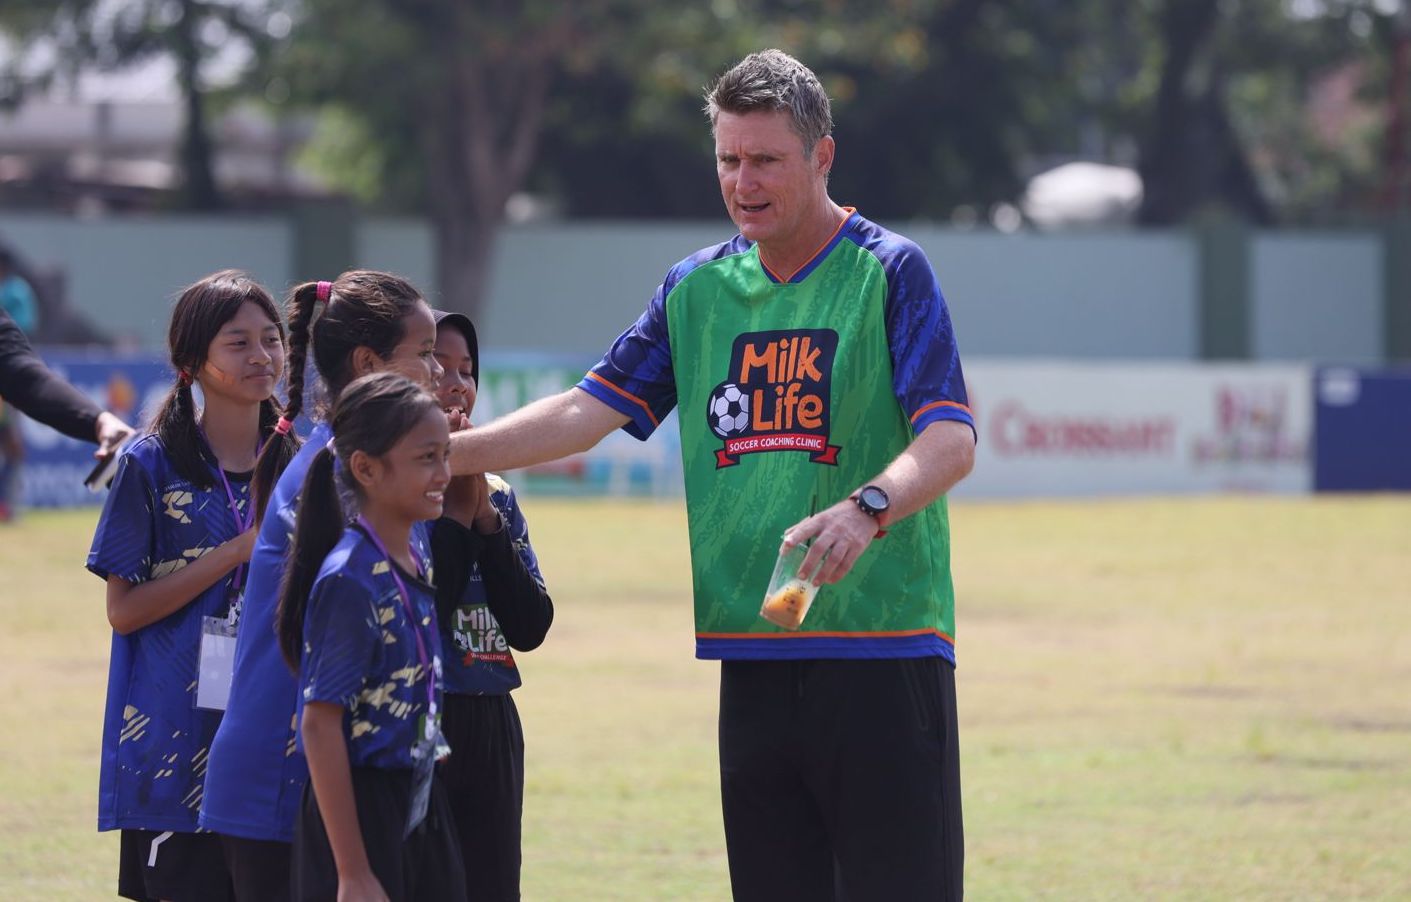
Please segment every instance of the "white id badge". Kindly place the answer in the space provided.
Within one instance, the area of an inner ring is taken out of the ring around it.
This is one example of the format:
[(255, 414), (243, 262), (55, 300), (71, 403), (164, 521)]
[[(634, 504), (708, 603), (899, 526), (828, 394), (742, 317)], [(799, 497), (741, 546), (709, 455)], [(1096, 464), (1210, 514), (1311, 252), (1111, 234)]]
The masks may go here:
[(224, 711), (227, 706), (232, 680), (236, 638), (234, 626), (225, 618), (203, 617), (199, 661), (196, 706), (202, 709)]

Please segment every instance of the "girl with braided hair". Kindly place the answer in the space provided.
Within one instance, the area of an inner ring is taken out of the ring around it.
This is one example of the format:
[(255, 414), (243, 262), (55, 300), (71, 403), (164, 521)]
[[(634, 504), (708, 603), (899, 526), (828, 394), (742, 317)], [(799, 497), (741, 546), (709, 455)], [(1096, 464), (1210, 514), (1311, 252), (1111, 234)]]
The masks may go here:
[[(230, 898), (231, 884), (218, 837), (198, 831), (197, 814), (208, 752), (218, 724), (226, 682), (205, 663), (209, 637), (226, 637), (239, 617), (244, 576), (255, 536), (249, 486), (259, 448), (272, 436), (279, 414), (273, 394), (285, 364), (284, 332), (278, 312), (268, 293), (245, 274), (227, 269), (187, 287), (175, 305), (169, 331), (170, 359), (178, 377), (148, 433), (124, 450), (88, 556), (87, 568), (106, 581), (107, 612), (113, 634), (100, 775), (99, 830), (122, 830), (118, 893), (132, 899), (217, 900)], [(198, 410), (192, 387), (200, 387), (203, 403)]]
[(431, 310), (411, 283), (393, 274), (355, 269), (330, 282), (307, 282), (292, 289), (286, 307), (290, 335), (288, 405), (256, 467), (253, 490), (260, 521), (236, 645), (229, 705), (211, 749), (200, 820), (202, 828), (221, 833), (238, 900), (278, 900), (290, 897), (290, 842), (309, 770), (295, 743), (296, 682), (282, 659), (274, 633), (275, 611), (295, 526), (301, 488), (310, 465), (333, 435), (327, 422), (317, 422), (302, 448), (291, 427), (303, 409), (309, 357), (323, 385), (326, 405), (334, 405), (344, 389), (359, 376), (381, 371), (396, 372), (429, 389), (440, 379), (441, 368), (434, 358), (436, 329)]

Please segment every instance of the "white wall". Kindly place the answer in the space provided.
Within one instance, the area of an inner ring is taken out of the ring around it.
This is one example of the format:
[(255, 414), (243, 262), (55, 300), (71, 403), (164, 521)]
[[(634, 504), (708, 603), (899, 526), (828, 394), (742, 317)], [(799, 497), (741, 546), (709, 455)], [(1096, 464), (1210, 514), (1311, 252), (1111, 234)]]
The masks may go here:
[(61, 216), (0, 214), (0, 237), (36, 268), (58, 268), (65, 274), (70, 305), (87, 314), (97, 326), (130, 347), (164, 349), (170, 312), (181, 289), (200, 278), (223, 268), (244, 269), (278, 296), (292, 280), (293, 231), (285, 219), (272, 217), (124, 217), (83, 221)]

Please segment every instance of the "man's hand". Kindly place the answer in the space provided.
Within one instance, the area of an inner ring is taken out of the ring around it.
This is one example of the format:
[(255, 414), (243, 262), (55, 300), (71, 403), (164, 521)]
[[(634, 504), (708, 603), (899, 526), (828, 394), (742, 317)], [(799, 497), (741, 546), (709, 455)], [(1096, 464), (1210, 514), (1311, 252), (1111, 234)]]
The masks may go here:
[(854, 564), (871, 543), (880, 528), (877, 520), (860, 510), (853, 498), (846, 498), (832, 506), (798, 523), (785, 531), (783, 546), (790, 547), (813, 540), (799, 573), (800, 578), (804, 578), (822, 565), (813, 581), (819, 585), (835, 583), (846, 576)]
[(122, 442), (135, 432), (133, 428), (110, 412), (104, 410), (96, 420), (95, 437), (98, 443), (98, 448), (93, 456), (98, 459), (105, 459), (111, 456)]

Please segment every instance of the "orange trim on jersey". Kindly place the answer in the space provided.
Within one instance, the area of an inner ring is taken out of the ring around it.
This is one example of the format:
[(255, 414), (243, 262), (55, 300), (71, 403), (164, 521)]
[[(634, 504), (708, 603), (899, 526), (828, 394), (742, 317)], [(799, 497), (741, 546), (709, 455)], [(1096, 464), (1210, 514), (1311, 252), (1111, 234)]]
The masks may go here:
[(786, 278), (782, 277), (766, 264), (761, 251), (759, 256), (760, 262), (766, 271), (778, 282), (787, 283), (795, 276), (814, 262), (817, 257), (829, 246), (856, 211), (856, 207), (844, 207), (846, 215), (830, 235), (807, 259), (803, 264), (798, 267)]
[(956, 643), (953, 637), (939, 630), (922, 628), (913, 630), (870, 632), (798, 632), (772, 633), (696, 633), (696, 639), (790, 639), (813, 638), (899, 638), (934, 634), (952, 645)]
[(589, 372), (587, 377), (606, 387), (626, 399), (639, 406), (645, 411), (653, 426), (657, 428), (660, 424), (648, 405), (645, 401), (596, 374)]
[(963, 404), (956, 402), (943, 400), (930, 403), (924, 406), (911, 416), (911, 421), (913, 424), (924, 414), (932, 410), (943, 407), (953, 407), (963, 411), (973, 417), (973, 413), (969, 407)]

